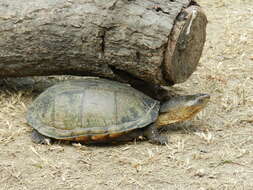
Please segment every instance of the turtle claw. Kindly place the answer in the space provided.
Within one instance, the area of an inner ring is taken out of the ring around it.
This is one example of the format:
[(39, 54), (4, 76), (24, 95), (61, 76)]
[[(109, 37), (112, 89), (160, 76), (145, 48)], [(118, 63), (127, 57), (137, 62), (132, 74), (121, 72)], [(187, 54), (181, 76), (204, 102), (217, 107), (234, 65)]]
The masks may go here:
[(153, 144), (165, 145), (169, 143), (167, 142), (169, 142), (167, 137), (162, 135), (159, 136), (155, 138), (149, 139), (149, 142)]
[(51, 139), (49, 138), (47, 138), (38, 132), (39, 131), (33, 130), (31, 136), (33, 142), (37, 144), (43, 144), (50, 145), (51, 143)]

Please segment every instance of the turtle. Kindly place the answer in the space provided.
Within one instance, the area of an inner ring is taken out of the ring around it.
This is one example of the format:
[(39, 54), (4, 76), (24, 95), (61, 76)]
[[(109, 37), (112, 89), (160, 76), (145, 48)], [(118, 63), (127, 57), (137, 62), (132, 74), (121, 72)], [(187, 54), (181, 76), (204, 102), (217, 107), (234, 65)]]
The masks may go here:
[(31, 137), (33, 142), (41, 144), (49, 143), (50, 140), (65, 140), (79, 142), (86, 144), (93, 143), (122, 142), (140, 138), (146, 139), (155, 144), (164, 144), (168, 143), (167, 137), (160, 134), (159, 128), (174, 123), (190, 119), (206, 106), (210, 98), (209, 94), (199, 94), (180, 96), (176, 96), (165, 102), (161, 102), (150, 97), (132, 87), (128, 84), (101, 78), (86, 78), (86, 79), (63, 81), (50, 87), (40, 94), (32, 103), (27, 112), (27, 123), (33, 128)]

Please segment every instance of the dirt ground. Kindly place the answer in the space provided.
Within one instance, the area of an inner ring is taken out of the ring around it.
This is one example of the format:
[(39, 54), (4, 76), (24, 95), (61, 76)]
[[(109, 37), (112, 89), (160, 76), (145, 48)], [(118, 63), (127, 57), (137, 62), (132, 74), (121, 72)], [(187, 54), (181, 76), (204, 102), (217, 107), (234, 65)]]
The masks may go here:
[(0, 190), (43, 189), (53, 190), (62, 189), (105, 189), (168, 189), (183, 190), (187, 189), (210, 190), (253, 190), (253, 184), (253, 73), (253, 0), (199, 0), (208, 17), (207, 40), (200, 65), (196, 71), (186, 83), (174, 86), (179, 93), (186, 94), (201, 92), (210, 93), (212, 98), (208, 107), (193, 120), (173, 126), (164, 133), (170, 138), (170, 143), (166, 146), (151, 145), (147, 142), (132, 142), (115, 146), (86, 146), (78, 144), (69, 144), (37, 145), (32, 143), (30, 138), (31, 128), (26, 124), (25, 115), (27, 108), (40, 91), (30, 87), (24, 88), (7, 81), (1, 81), (0, 90)]

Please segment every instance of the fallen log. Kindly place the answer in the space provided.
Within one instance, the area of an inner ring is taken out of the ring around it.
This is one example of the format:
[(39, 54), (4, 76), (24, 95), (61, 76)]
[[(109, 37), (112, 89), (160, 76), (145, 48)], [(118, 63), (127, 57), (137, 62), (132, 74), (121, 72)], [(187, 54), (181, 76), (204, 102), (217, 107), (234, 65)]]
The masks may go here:
[(185, 81), (196, 68), (205, 42), (206, 18), (200, 7), (190, 0), (158, 0), (154, 1), (146, 0), (30, 0), (23, 1), (14, 0), (1, 0), (0, 7), (0, 77), (18, 77), (27, 76), (60, 75), (64, 74), (75, 75), (99, 76), (121, 81), (126, 81), (133, 84), (137, 81), (144, 81), (150, 84), (159, 85), (171, 85)]

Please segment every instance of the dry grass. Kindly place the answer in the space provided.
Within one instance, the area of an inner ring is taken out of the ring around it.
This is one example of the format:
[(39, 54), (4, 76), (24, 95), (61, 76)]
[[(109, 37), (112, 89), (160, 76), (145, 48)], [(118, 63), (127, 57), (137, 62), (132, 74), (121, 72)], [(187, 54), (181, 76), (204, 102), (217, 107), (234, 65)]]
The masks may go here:
[(25, 122), (25, 113), (32, 100), (40, 91), (34, 92), (35, 85), (17, 89), (10, 82), (1, 84), (0, 101), (0, 189), (6, 190), (45, 189), (170, 189), (226, 190), (253, 190), (253, 152), (253, 137), (252, 133), (253, 119), (253, 30), (253, 0), (216, 0), (210, 1), (198, 0), (205, 10), (209, 19), (207, 42), (203, 54), (199, 68), (186, 83), (174, 87), (188, 93), (202, 92), (211, 93), (212, 99), (207, 109), (202, 112), (192, 121), (175, 126), (165, 133), (170, 137), (170, 144), (166, 146), (158, 146), (152, 145), (147, 142), (138, 142), (115, 146), (85, 146), (78, 144), (69, 145), (57, 144), (46, 146), (32, 144), (30, 138), (30, 129)]

